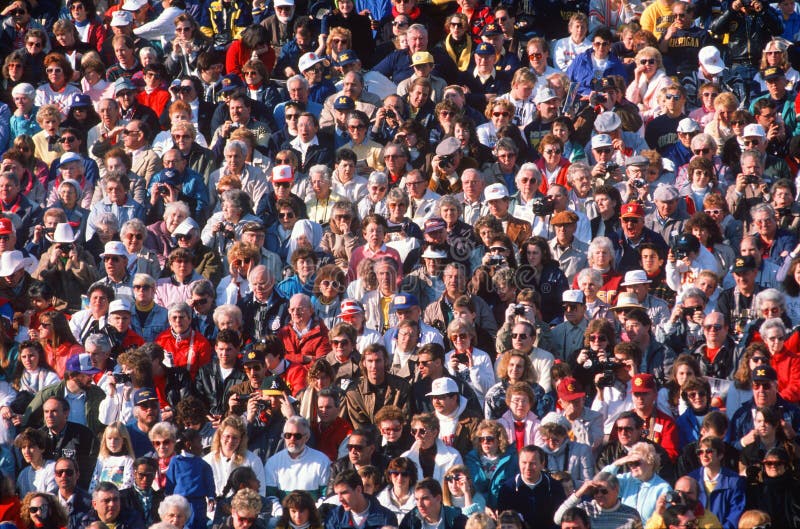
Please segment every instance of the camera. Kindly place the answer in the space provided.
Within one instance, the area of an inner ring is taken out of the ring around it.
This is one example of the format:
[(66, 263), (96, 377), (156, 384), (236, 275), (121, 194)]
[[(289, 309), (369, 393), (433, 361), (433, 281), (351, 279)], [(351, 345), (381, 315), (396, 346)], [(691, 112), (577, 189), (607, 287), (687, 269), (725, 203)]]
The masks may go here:
[(647, 181), (641, 178), (635, 178), (631, 183), (632, 186), (639, 189), (644, 188), (647, 186)]
[(553, 199), (550, 197), (546, 196), (544, 197), (538, 197), (531, 200), (531, 206), (534, 214), (538, 216), (545, 216), (553, 214), (555, 206)]
[(439, 156), (439, 167), (443, 168), (448, 167), (450, 167), (454, 165), (454, 156), (452, 155), (441, 155), (443, 156)]
[(747, 184), (758, 184), (760, 180), (761, 179), (757, 176), (752, 174), (748, 175), (745, 175), (746, 183)]
[(112, 376), (114, 380), (115, 383), (120, 384), (127, 383), (131, 382), (131, 375), (127, 373), (113, 373)]

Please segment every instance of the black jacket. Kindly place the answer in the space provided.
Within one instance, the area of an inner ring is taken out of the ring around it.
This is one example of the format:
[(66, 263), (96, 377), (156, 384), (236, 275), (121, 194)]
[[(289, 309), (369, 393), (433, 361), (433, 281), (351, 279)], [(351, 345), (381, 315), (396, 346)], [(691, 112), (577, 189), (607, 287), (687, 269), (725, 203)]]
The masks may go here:
[(211, 362), (201, 367), (195, 380), (195, 386), (197, 394), (208, 406), (210, 415), (223, 415), (226, 407), (225, 397), (232, 386), (238, 384), (247, 380), (246, 374), (237, 367), (235, 367), (227, 379), (223, 380), (218, 360), (215, 356)]
[(80, 424), (69, 421), (59, 436), (51, 436), (46, 425), (38, 429), (48, 437), (47, 449), (45, 453), (45, 460), (56, 460), (61, 457), (65, 457), (75, 460), (78, 466), (79, 474), (78, 486), (88, 490), (97, 458), (99, 447), (97, 439), (90, 429)]
[(149, 513), (144, 513), (144, 508), (138, 493), (136, 491), (135, 487), (130, 487), (120, 491), (121, 512), (136, 512), (144, 520), (144, 524), (148, 527), (159, 520), (158, 509), (165, 496), (164, 490), (151, 490), (151, 504)]

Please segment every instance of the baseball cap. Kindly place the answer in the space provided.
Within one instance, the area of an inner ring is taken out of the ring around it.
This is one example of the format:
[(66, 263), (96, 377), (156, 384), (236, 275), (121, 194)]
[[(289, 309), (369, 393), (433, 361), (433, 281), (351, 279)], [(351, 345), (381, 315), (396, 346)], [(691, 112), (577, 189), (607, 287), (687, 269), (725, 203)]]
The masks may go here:
[(632, 381), (632, 393), (644, 393), (656, 390), (656, 383), (655, 379), (653, 375), (648, 373), (642, 373), (635, 375)]

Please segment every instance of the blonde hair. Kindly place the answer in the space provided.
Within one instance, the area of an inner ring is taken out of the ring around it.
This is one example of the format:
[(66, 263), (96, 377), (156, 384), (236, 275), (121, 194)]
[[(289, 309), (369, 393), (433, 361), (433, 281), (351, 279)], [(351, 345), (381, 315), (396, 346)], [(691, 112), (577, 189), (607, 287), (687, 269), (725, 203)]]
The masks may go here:
[[(134, 453), (130, 436), (126, 427), (122, 422), (117, 421), (107, 426), (104, 431), (101, 438), (101, 445), (99, 449), (99, 457), (104, 458), (116, 455), (124, 455), (134, 458)], [(112, 454), (109, 450), (107, 444), (107, 440), (110, 434), (117, 433), (122, 440), (122, 447), (119, 454)]]

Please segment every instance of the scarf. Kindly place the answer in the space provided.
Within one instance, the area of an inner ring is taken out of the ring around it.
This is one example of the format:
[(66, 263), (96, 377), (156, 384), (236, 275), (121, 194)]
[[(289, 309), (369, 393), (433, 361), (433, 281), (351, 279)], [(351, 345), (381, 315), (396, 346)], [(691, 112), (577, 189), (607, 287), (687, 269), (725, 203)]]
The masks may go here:
[(473, 43), (470, 38), (466, 38), (466, 44), (457, 58), (456, 56), (456, 52), (451, 42), (452, 38), (449, 34), (445, 39), (445, 49), (448, 54), (456, 63), (457, 67), (460, 72), (465, 72), (469, 67), (472, 51)]

